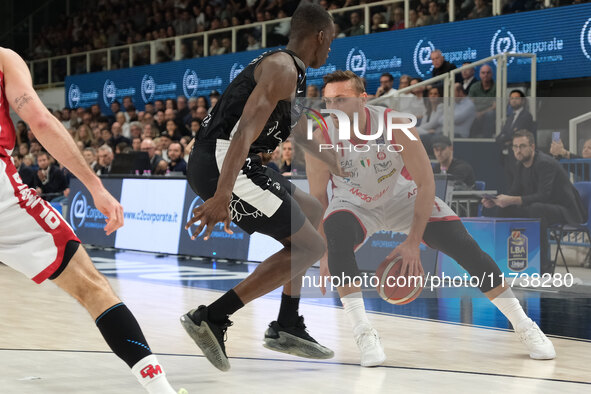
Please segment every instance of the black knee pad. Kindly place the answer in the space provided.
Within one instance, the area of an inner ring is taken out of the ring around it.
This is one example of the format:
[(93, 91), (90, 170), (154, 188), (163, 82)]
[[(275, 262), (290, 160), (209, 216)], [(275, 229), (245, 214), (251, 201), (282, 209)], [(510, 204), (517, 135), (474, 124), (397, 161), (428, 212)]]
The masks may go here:
[(355, 247), (362, 243), (365, 235), (361, 225), (353, 214), (345, 211), (341, 211), (330, 215), (324, 222), (324, 230), (327, 238), (328, 260), (329, 269), (332, 276), (345, 276), (354, 277), (360, 274), (355, 258)]
[(459, 221), (452, 221), (432, 222), (427, 225), (424, 235), (424, 241), (431, 247), (441, 251), (456, 261), (472, 276), (477, 277), (481, 280), (479, 288), (483, 292), (487, 292), (497, 287), (502, 284), (502, 273), (498, 266), (490, 256), (484, 252), (467, 231), (462, 223)]

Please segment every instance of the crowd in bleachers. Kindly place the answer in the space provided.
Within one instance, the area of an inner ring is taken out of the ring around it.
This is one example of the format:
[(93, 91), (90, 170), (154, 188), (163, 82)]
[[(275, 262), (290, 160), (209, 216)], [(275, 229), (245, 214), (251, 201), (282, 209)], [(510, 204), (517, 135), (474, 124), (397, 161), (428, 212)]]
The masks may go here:
[[(28, 59), (37, 59), (137, 43), (195, 33), (290, 17), (299, 4), (299, 0), (249, 0), (245, 1), (223, 0), (156, 0), (149, 2), (134, 0), (88, 0), (81, 11), (66, 15), (61, 15), (59, 21), (44, 26), (34, 39), (33, 46), (28, 54)], [(409, 26), (404, 25), (403, 3), (370, 8), (370, 33), (449, 22), (448, 5), (447, 0), (411, 0)], [(334, 14), (337, 25), (337, 36), (341, 37), (365, 34), (364, 10), (357, 10)], [(464, 0), (456, 2), (455, 20), (471, 19), (492, 16), (491, 0)], [(261, 28), (251, 28), (238, 36), (237, 51), (257, 49), (261, 47)], [(270, 26), (267, 35), (267, 46), (285, 45), (289, 31), (289, 22), (279, 22)], [(223, 54), (231, 51), (231, 35), (226, 32), (211, 38), (209, 55)], [(514, 0), (504, 3), (504, 13), (533, 10), (541, 7), (542, 2), (538, 0)], [(204, 56), (202, 39), (183, 40), (181, 51), (183, 59)], [(317, 0), (326, 10), (337, 10), (345, 7), (376, 2), (371, 0)], [(174, 45), (170, 43), (157, 43), (157, 62), (168, 61), (174, 59)], [(134, 51), (133, 65), (150, 64), (149, 46), (141, 46)], [(128, 67), (129, 55), (127, 51), (113, 54), (112, 68)], [(98, 71), (106, 68), (106, 58), (92, 59), (92, 71)]]

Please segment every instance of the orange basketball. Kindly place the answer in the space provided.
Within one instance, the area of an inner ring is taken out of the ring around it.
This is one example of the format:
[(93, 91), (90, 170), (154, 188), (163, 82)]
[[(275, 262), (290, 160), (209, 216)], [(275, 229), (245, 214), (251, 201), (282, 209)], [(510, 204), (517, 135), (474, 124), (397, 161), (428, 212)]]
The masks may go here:
[(402, 267), (402, 258), (398, 256), (392, 260), (387, 259), (382, 262), (376, 271), (376, 275), (379, 280), (377, 290), (382, 299), (392, 304), (400, 305), (410, 303), (419, 296), (422, 290), (422, 284), (423, 280), (420, 278), (414, 278), (400, 275)]

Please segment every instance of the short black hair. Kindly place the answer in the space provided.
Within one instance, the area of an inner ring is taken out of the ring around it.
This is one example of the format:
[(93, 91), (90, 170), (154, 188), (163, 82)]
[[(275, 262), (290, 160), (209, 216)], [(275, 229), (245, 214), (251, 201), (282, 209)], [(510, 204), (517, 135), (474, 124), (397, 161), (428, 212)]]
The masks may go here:
[(517, 93), (521, 96), (519, 97), (525, 98), (525, 94), (520, 90), (519, 89), (515, 89), (511, 91), (510, 94), (511, 96), (513, 93)]
[(300, 39), (311, 34), (316, 34), (334, 23), (333, 17), (322, 7), (316, 4), (308, 3), (299, 3), (301, 4), (294, 13), (291, 19), (290, 39)]
[(533, 133), (525, 129), (523, 129), (515, 132), (513, 136), (513, 139), (524, 137), (528, 138), (527, 139), (531, 146), (531, 144), (535, 144), (535, 139)]
[(390, 73), (387, 72), (383, 73), (380, 77), (380, 78), (383, 77), (388, 77), (389, 80), (392, 81), (394, 80), (394, 78)]

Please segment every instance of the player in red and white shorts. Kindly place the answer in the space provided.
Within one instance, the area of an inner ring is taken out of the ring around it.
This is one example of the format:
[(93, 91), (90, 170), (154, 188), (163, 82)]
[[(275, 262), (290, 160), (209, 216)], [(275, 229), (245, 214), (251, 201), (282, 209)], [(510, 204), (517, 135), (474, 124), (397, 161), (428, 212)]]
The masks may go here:
[[(484, 253), (467, 231), (455, 213), (435, 195), (434, 177), (428, 156), (414, 128), (402, 128), (394, 130), (390, 141), (387, 132), (386, 123), (409, 124), (402, 113), (399, 119), (387, 109), (365, 104), (367, 97), (362, 80), (351, 71), (337, 71), (324, 76), (326, 109), (343, 111), (349, 118), (338, 119), (338, 114), (331, 115), (322, 130), (326, 144), (322, 147), (335, 147), (340, 154), (340, 166), (348, 173), (348, 177), (339, 177), (331, 173), (324, 163), (312, 157), (306, 157), (311, 194), (323, 204), (325, 211), (323, 227), (327, 242), (328, 253), (321, 261), (320, 275), (333, 275), (346, 278), (360, 275), (355, 258), (355, 250), (376, 231), (385, 230), (407, 233), (407, 239), (393, 250), (387, 258), (401, 256), (403, 260), (402, 273), (414, 276), (423, 275), (419, 247), (422, 242), (449, 255), (473, 276), (492, 275), (493, 280), (480, 284), (480, 289), (508, 318), (533, 359), (550, 359), (556, 357), (553, 345), (534, 322), (528, 318), (510, 289), (503, 284), (501, 271), (489, 255)], [(350, 283), (337, 288), (361, 354), (361, 366), (376, 366), (384, 362), (386, 357), (378, 335), (368, 321), (360, 288)], [(366, 135), (376, 135), (383, 129), (383, 136), (369, 142), (351, 132), (351, 139), (342, 140), (339, 122), (343, 119), (349, 122), (350, 129)], [(332, 183), (332, 197), (329, 202), (327, 188)]]
[(169, 394), (176, 393), (168, 382), (160, 364), (152, 353), (134, 316), (114, 293), (105, 277), (98, 272), (77, 237), (61, 215), (31, 189), (22, 183), (10, 156), (15, 144), (16, 134), (9, 115), (9, 105), (30, 126), (36, 138), (57, 160), (65, 165), (88, 189), (92, 195), (95, 205), (106, 217), (105, 231), (109, 235), (123, 225), (123, 210), (86, 163), (75, 143), (61, 123), (49, 113), (33, 89), (28, 67), (16, 53), (0, 47), (0, 261), (38, 283), (49, 279), (81, 303), (89, 312), (107, 343), (116, 355), (128, 364), (136, 378), (150, 394)]

